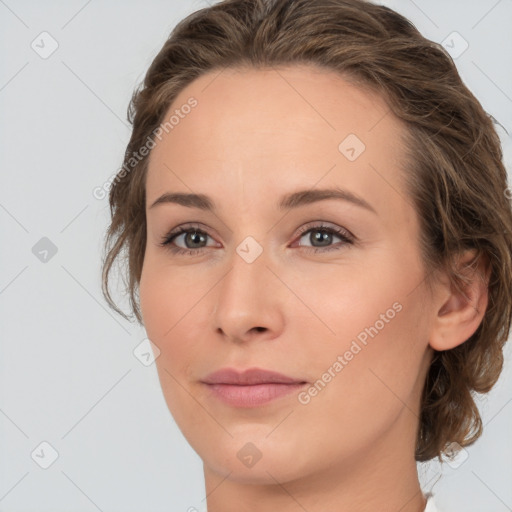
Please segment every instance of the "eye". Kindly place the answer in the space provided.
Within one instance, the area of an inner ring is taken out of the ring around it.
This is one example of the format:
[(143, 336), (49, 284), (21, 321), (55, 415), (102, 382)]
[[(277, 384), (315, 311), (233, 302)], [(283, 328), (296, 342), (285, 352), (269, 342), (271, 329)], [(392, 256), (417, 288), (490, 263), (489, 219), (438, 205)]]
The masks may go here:
[[(342, 246), (349, 245), (353, 245), (354, 241), (354, 237), (347, 231), (342, 228), (336, 227), (331, 227), (321, 224), (321, 225), (301, 227), (301, 234), (299, 241), (303, 239), (311, 244), (310, 246), (301, 245), (301, 247), (305, 247), (314, 252), (323, 252), (333, 250), (339, 250)], [(333, 246), (333, 239), (337, 238), (343, 242)]]
[[(301, 242), (298, 246), (308, 251), (319, 252), (324, 252), (334, 250), (339, 250), (344, 246), (353, 245), (355, 238), (352, 234), (342, 228), (327, 226), (323, 224), (311, 226), (310, 224), (303, 227), (299, 230), (301, 234), (299, 241), (304, 240), (312, 245), (308, 246)], [(208, 238), (212, 238), (208, 233), (196, 226), (187, 225), (178, 227), (163, 237), (160, 246), (164, 247), (174, 254), (184, 254), (192, 256), (199, 255), (208, 247), (220, 247), (214, 243), (208, 246)], [(333, 246), (336, 238), (342, 241)]]
[[(202, 253), (207, 246), (205, 244), (208, 238), (212, 238), (204, 231), (196, 227), (188, 227), (180, 226), (180, 227), (172, 231), (164, 237), (159, 245), (166, 248), (174, 254), (181, 254), (196, 255)], [(176, 246), (177, 241), (185, 245), (184, 247)]]

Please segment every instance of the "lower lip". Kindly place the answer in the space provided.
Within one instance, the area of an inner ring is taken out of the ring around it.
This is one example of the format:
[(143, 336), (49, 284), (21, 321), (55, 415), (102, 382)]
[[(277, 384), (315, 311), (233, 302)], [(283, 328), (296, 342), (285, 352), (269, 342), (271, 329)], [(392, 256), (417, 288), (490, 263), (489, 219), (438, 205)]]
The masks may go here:
[(279, 383), (263, 383), (265, 384), (249, 385), (209, 384), (206, 384), (216, 397), (229, 405), (237, 407), (256, 407), (270, 402), (278, 398), (288, 395), (301, 389), (306, 383), (283, 384)]

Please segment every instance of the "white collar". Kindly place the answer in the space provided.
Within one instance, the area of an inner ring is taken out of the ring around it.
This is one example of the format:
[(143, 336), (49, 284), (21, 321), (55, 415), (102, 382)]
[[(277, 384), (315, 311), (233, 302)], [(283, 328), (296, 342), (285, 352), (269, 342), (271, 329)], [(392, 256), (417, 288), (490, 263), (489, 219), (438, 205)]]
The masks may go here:
[(426, 507), (424, 512), (440, 512), (437, 507), (434, 501), (433, 495), (430, 493), (428, 493), (424, 496), (427, 498), (427, 502)]

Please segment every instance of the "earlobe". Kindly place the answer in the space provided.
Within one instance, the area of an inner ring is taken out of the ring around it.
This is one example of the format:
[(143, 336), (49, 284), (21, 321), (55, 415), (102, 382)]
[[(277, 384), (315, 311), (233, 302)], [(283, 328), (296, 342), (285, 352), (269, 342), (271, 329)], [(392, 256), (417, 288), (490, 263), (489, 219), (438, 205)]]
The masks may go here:
[(482, 254), (478, 257), (475, 249), (464, 253), (458, 264), (459, 271), (464, 275), (467, 283), (462, 285), (461, 290), (450, 284), (443, 286), (443, 293), (439, 294), (439, 303), (434, 305), (437, 312), (430, 337), (430, 345), (434, 350), (442, 351), (451, 349), (467, 341), (476, 331), (481, 323), (488, 305), (488, 286), (490, 274), (487, 257)]

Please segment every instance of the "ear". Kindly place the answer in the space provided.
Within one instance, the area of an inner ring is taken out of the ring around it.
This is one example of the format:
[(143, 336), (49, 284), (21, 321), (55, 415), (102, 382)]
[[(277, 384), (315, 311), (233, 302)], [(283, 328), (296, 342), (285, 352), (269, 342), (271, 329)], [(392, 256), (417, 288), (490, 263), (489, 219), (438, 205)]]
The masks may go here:
[(456, 290), (448, 280), (444, 283), (439, 285), (440, 289), (434, 306), (437, 313), (434, 319), (430, 339), (430, 346), (437, 351), (449, 350), (467, 341), (475, 332), (483, 319), (488, 303), (488, 286), (490, 274), (490, 270), (487, 257), (483, 254), (476, 262), (477, 250), (468, 250), (459, 257), (458, 268), (468, 281), (468, 284), (464, 285), (462, 290)]

